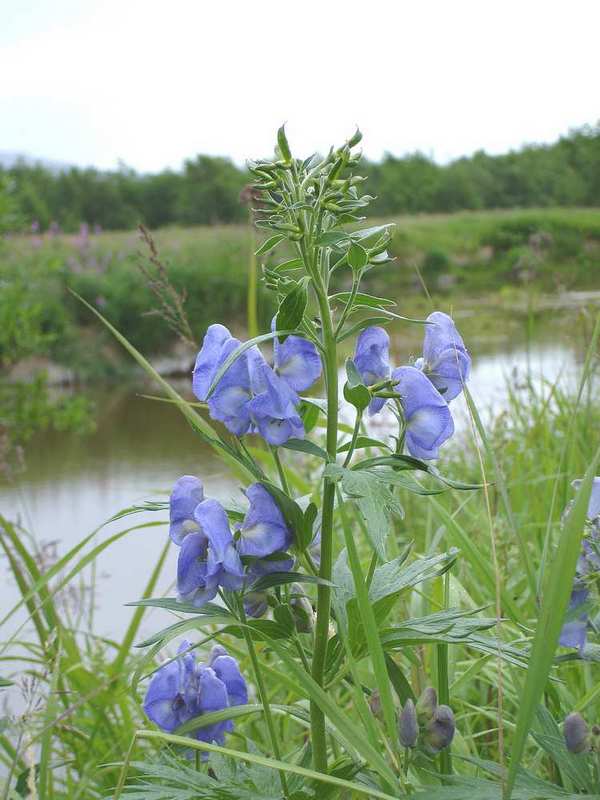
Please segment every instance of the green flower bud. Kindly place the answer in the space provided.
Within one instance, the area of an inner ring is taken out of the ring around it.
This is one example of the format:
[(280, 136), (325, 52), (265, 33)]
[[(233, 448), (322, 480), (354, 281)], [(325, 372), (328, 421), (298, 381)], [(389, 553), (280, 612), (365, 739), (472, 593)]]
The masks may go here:
[(427, 724), (424, 739), (425, 747), (431, 754), (435, 754), (446, 748), (451, 744), (455, 731), (455, 722), (452, 710), (447, 705), (441, 705), (436, 707), (430, 720)]
[(415, 747), (418, 738), (419, 730), (416, 711), (413, 701), (409, 698), (406, 702), (401, 712), (399, 719), (399, 740), (403, 747), (407, 748), (411, 748)]
[(311, 633), (314, 626), (314, 613), (313, 608), (308, 598), (303, 592), (302, 587), (298, 584), (293, 584), (291, 588), (292, 594), (290, 598), (290, 605), (297, 631), (301, 633)]
[(421, 694), (417, 702), (416, 709), (419, 724), (422, 725), (430, 721), (437, 706), (437, 693), (435, 689), (431, 687), (427, 687)]
[(573, 712), (566, 717), (563, 727), (563, 733), (567, 749), (574, 754), (589, 752), (591, 743), (589, 727), (581, 715), (577, 712)]

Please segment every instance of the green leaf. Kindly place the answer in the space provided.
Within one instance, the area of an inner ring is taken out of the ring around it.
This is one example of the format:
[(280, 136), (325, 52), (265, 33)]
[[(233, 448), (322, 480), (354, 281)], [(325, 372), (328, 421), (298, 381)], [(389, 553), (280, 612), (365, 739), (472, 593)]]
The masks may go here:
[[(392, 300), (375, 296), (368, 294), (357, 292), (354, 297), (354, 301), (366, 307), (375, 307), (379, 308), (383, 306), (395, 306), (396, 302)], [(340, 292), (330, 296), (329, 298), (330, 302), (338, 302), (343, 304), (347, 303), (351, 296), (352, 292)]]
[(293, 258), (276, 265), (272, 269), (278, 273), (290, 270), (301, 268), (305, 265), (301, 258)]
[[(389, 449), (389, 445), (386, 443), (376, 439), (366, 436), (358, 436), (354, 448), (356, 450), (375, 447), (380, 448)], [(348, 441), (339, 447), (337, 451), (339, 453), (347, 452), (351, 446), (351, 441)]]
[(309, 584), (319, 584), (334, 587), (332, 582), (316, 576), (295, 572), (276, 572), (264, 576), (251, 586), (251, 591), (264, 591), (274, 587), (292, 583)]
[[(307, 285), (309, 278), (304, 278), (297, 283), (285, 297), (279, 307), (276, 317), (275, 327), (283, 331), (287, 329), (295, 329), (300, 325), (303, 319), (308, 300)], [(287, 336), (285, 332), (279, 336), (279, 341), (284, 341)]]
[(288, 164), (291, 162), (292, 158), (291, 152), (285, 131), (285, 125), (282, 125), (277, 132), (277, 144), (283, 160)]
[(274, 234), (266, 240), (260, 246), (255, 252), (254, 256), (259, 256), (264, 254), (275, 248), (275, 247), (287, 237), (283, 234)]
[(291, 438), (281, 446), (286, 449), (302, 452), (309, 454), (324, 460), (328, 461), (329, 457), (326, 451), (310, 440)]
[(353, 271), (357, 272), (364, 268), (368, 263), (369, 259), (368, 252), (359, 244), (355, 242), (352, 242), (348, 250), (347, 259), (349, 265)]
[(515, 733), (513, 739), (505, 796), (510, 799), (515, 783), (518, 769), (524, 750), (530, 727), (546, 686), (571, 592), (577, 561), (579, 557), (586, 516), (596, 465), (600, 456), (599, 448), (587, 471), (564, 522), (554, 559), (549, 569), (548, 579), (545, 587), (528, 669), (518, 708)]

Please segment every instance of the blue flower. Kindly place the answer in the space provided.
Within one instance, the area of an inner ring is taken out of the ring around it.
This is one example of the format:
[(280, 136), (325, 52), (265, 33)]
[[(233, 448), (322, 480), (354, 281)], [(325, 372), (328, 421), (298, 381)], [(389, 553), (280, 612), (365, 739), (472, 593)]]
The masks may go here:
[(243, 568), (238, 554), (234, 546), (227, 516), (223, 508), (216, 500), (208, 499), (200, 503), (195, 509), (194, 518), (199, 528), (199, 532), (188, 534), (182, 544), (177, 567), (177, 585), (180, 598), (200, 606), (214, 598), (220, 586), (228, 590), (239, 590), (243, 584)]
[(448, 315), (442, 312), (434, 312), (428, 316), (425, 331), (423, 350), (423, 357), (416, 361), (414, 365), (425, 373), (447, 402), (449, 402), (459, 395), (470, 374), (471, 358), (453, 321)]
[[(569, 617), (568, 621), (563, 624), (559, 640), (561, 645), (578, 649), (581, 654), (587, 642), (588, 614), (584, 611), (578, 614), (577, 611), (587, 603), (590, 593), (586, 580), (591, 576), (600, 571), (600, 508), (600, 476), (593, 479), (591, 493), (586, 514), (590, 527), (583, 540), (581, 552), (578, 561), (567, 613)], [(575, 489), (579, 489), (581, 481), (576, 479), (572, 484)]]
[[(233, 362), (221, 378), (208, 400), (209, 413), (212, 419), (223, 422), (230, 432), (240, 436), (248, 432), (252, 425), (249, 413), (249, 403), (253, 395), (249, 369), (249, 353), (245, 352)], [(209, 388), (218, 370), (229, 356), (241, 345), (240, 341), (232, 337), (228, 329), (221, 325), (211, 325), (208, 329), (201, 349), (197, 357), (193, 375), (193, 392), (200, 401), (206, 401)]]
[(199, 713), (197, 698), (198, 686), (195, 663), (195, 657), (193, 653), (183, 653), (191, 647), (189, 642), (183, 641), (178, 650), (178, 657), (158, 669), (150, 682), (143, 705), (146, 715), (164, 731), (171, 732)]
[(189, 533), (198, 531), (198, 526), (194, 518), (194, 512), (197, 505), (204, 500), (203, 483), (195, 476), (184, 475), (175, 482), (170, 498), (170, 523), (169, 534), (173, 542), (177, 545), (181, 545), (185, 537)]
[(413, 456), (423, 459), (436, 459), (439, 455), (439, 447), (454, 433), (454, 423), (446, 401), (424, 374), (415, 367), (406, 366), (393, 370), (392, 377), (396, 390), (401, 396), (401, 403), (404, 415), (406, 428), (406, 444), (409, 451)]
[[(383, 328), (374, 326), (364, 329), (357, 339), (354, 357), (354, 361), (363, 382), (366, 386), (371, 386), (386, 379), (390, 376), (389, 350), (389, 335)], [(385, 398), (373, 398), (369, 405), (369, 414), (373, 415), (381, 410), (385, 404)]]
[(253, 422), (264, 439), (271, 445), (281, 445), (291, 438), (302, 438), (304, 434), (304, 426), (296, 407), (299, 402), (298, 396), (282, 378), (276, 374), (264, 360), (255, 362), (252, 371), (253, 386), (260, 387), (260, 391), (254, 396), (249, 404), (249, 411)]
[(292, 543), (292, 534), (287, 525), (280, 509), (270, 493), (262, 484), (255, 483), (246, 490), (246, 495), (251, 505), (240, 527), (237, 547), (240, 555), (261, 558), (280, 552), (286, 551)]
[[(173, 661), (160, 668), (155, 674), (149, 686), (144, 703), (144, 709), (148, 717), (164, 731), (171, 732), (191, 719), (230, 707), (247, 703), (248, 699), (247, 687), (236, 660), (227, 654), (226, 650), (220, 646), (214, 647), (207, 664), (196, 664), (195, 656), (190, 653), (183, 655), (183, 651), (190, 648), (189, 642), (183, 642), (178, 651), (180, 655)], [(233, 730), (233, 721), (227, 720), (210, 725), (201, 725), (189, 735), (201, 741), (225, 744), (225, 734)]]
[(576, 648), (582, 653), (587, 640), (587, 631), (588, 615), (584, 612), (577, 616), (577, 609), (584, 605), (587, 601), (589, 596), (589, 590), (581, 583), (575, 582), (570, 597), (568, 609), (569, 616), (573, 618), (563, 624), (560, 636), (559, 642), (562, 646)]
[[(321, 359), (314, 344), (305, 338), (291, 334), (281, 343), (276, 336), (274, 342), (274, 367), (277, 374), (284, 379), (294, 392), (301, 392), (307, 390), (320, 377), (322, 369)], [(272, 322), (272, 332), (275, 328), (275, 317)]]
[(223, 352), (224, 345), (232, 339), (231, 333), (224, 325), (214, 324), (209, 326), (205, 335), (201, 349), (197, 356), (193, 374), (193, 391), (196, 397), (203, 402), (206, 401), (208, 390), (218, 369), (224, 361)]

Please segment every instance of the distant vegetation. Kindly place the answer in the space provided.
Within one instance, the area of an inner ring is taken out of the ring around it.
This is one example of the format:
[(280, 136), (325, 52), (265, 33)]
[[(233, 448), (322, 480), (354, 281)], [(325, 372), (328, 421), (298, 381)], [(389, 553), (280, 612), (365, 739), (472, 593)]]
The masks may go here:
[[(45, 233), (12, 236), (0, 244), (0, 368), (8, 368), (30, 357), (49, 359), (72, 369), (78, 377), (101, 378), (123, 369), (122, 354), (85, 307), (68, 292), (71, 287), (102, 311), (134, 345), (147, 354), (169, 353), (177, 338), (156, 311), (157, 302), (138, 266), (145, 251), (134, 231), (95, 234), (85, 229), (76, 235)], [(412, 308), (424, 294), (422, 284), (449, 305), (459, 295), (504, 290), (512, 295), (521, 287), (535, 292), (597, 288), (597, 266), (600, 255), (600, 209), (534, 209), (524, 211), (464, 212), (459, 214), (398, 217), (390, 250), (396, 260), (367, 274), (365, 284), (374, 295), (387, 293), (398, 301), (398, 313), (406, 313), (408, 291)], [(248, 260), (254, 244), (247, 225), (162, 229), (155, 240), (173, 286), (186, 297), (185, 309), (198, 342), (207, 327), (217, 316), (243, 334), (246, 318)], [(258, 301), (260, 329), (267, 330), (273, 311), (272, 298), (260, 287)], [(269, 254), (259, 260), (269, 262)]]
[[(42, 231), (57, 227), (66, 232), (78, 231), (82, 223), (110, 230), (130, 229), (141, 222), (152, 228), (174, 225), (188, 225), (239, 222), (246, 218), (246, 210), (239, 200), (240, 192), (250, 179), (247, 173), (227, 159), (199, 155), (187, 161), (180, 172), (166, 170), (157, 174), (139, 174), (125, 167), (116, 172), (74, 168), (58, 172), (39, 165), (21, 163), (0, 171), (0, 195), (3, 183), (12, 196), (15, 213), (11, 214), (11, 227), (24, 229), (33, 226)], [(366, 190), (377, 198), (370, 207), (374, 215), (525, 207), (600, 206), (600, 124), (575, 129), (552, 145), (530, 145), (505, 155), (491, 156), (482, 151), (442, 166), (420, 153), (397, 157), (387, 154), (380, 163), (364, 163), (361, 170), (367, 177)], [(0, 213), (4, 203), (0, 197)]]

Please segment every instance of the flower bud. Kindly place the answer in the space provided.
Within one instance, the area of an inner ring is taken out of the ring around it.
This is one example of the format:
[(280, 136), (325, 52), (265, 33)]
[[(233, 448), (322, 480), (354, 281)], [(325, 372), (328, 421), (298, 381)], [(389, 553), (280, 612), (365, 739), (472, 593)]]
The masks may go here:
[(268, 606), (268, 598), (266, 592), (247, 592), (243, 598), (243, 604), (246, 615), (255, 618), (259, 618), (263, 616), (267, 610)]
[(449, 746), (453, 739), (455, 731), (455, 724), (454, 715), (451, 709), (445, 705), (440, 705), (435, 708), (432, 717), (427, 725), (424, 740), (427, 749), (430, 753), (435, 754)]
[(573, 712), (566, 717), (563, 728), (563, 733), (567, 749), (573, 754), (577, 754), (590, 751), (590, 732), (587, 724), (581, 715), (577, 712)]
[(313, 608), (308, 598), (303, 592), (302, 587), (297, 584), (292, 584), (292, 595), (290, 599), (290, 605), (297, 631), (301, 633), (311, 633), (314, 626), (314, 613)]
[(416, 711), (413, 701), (409, 698), (406, 702), (401, 712), (399, 719), (399, 740), (403, 747), (408, 748), (413, 748), (416, 744), (418, 738), (419, 730)]
[(416, 709), (418, 720), (420, 725), (427, 723), (433, 716), (434, 711), (437, 707), (437, 693), (435, 689), (431, 687), (427, 687), (421, 694), (417, 702)]
[(373, 690), (368, 700), (369, 706), (373, 715), (378, 719), (382, 719), (382, 709), (381, 696), (377, 690)]

